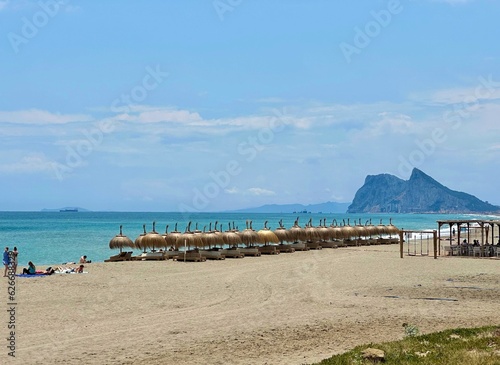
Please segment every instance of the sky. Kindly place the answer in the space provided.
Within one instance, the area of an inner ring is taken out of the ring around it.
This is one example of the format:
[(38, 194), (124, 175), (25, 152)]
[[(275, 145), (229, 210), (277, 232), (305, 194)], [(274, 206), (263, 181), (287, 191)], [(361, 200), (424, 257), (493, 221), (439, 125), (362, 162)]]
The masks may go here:
[(20, 211), (73, 206), (110, 211), (222, 211), (270, 204), (350, 202), (368, 175), (389, 173), (408, 180), (412, 169), (417, 167), (449, 188), (469, 193), (500, 206), (500, 197), (496, 189), (499, 179), (500, 51), (499, 2), (488, 0), (359, 0), (355, 1), (297, 0), (194, 0), (188, 1), (0, 0), (0, 211)]

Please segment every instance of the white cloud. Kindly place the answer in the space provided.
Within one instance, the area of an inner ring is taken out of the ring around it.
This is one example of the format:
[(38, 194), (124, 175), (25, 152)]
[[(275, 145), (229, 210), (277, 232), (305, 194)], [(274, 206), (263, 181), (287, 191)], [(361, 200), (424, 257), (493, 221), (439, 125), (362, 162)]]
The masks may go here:
[(55, 173), (55, 165), (54, 161), (49, 160), (43, 153), (30, 153), (23, 157), (17, 162), (0, 165), (0, 171), (6, 173), (33, 173), (46, 172)]
[(273, 191), (261, 188), (256, 188), (256, 187), (254, 188), (250, 188), (246, 190), (248, 194), (258, 196), (272, 196), (277, 194)]
[(42, 125), (49, 124), (63, 124), (75, 122), (86, 122), (94, 120), (91, 116), (83, 114), (67, 114), (53, 113), (48, 111), (36, 109), (29, 109), (31, 110), (11, 111), (0, 111), (0, 123), (27, 124), (38, 124)]

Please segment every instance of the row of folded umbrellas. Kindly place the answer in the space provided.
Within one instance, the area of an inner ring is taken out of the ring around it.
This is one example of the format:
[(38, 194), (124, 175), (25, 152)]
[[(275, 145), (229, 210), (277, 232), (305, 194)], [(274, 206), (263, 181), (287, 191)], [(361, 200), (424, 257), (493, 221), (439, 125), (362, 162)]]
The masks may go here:
[(215, 222), (213, 230), (211, 223), (201, 231), (196, 223), (195, 229), (191, 230), (191, 222), (189, 222), (184, 232), (178, 232), (176, 223), (173, 231), (168, 232), (168, 224), (164, 234), (156, 233), (156, 225), (153, 221), (153, 227), (151, 232), (146, 232), (146, 224), (143, 225), (143, 232), (133, 241), (122, 233), (122, 226), (120, 226), (120, 233), (110, 240), (109, 245), (111, 249), (119, 248), (121, 253), (123, 248), (127, 247), (144, 250), (154, 250), (162, 248), (174, 247), (178, 249), (184, 247), (208, 248), (225, 245), (236, 247), (241, 244), (248, 246), (262, 244), (307, 241), (323, 241), (347, 239), (370, 238), (377, 236), (399, 234), (399, 229), (391, 223), (384, 225), (381, 220), (379, 225), (373, 225), (369, 219), (363, 226), (360, 221), (352, 226), (349, 221), (338, 224), (334, 219), (331, 225), (326, 226), (326, 219), (321, 220), (319, 226), (313, 226), (311, 218), (303, 228), (296, 219), (292, 227), (288, 228), (283, 226), (282, 220), (278, 221), (279, 227), (273, 230), (267, 227), (267, 220), (261, 230), (253, 230), (252, 221), (246, 221), (246, 228), (240, 231), (234, 224), (228, 223), (228, 229), (223, 231), (222, 224)]

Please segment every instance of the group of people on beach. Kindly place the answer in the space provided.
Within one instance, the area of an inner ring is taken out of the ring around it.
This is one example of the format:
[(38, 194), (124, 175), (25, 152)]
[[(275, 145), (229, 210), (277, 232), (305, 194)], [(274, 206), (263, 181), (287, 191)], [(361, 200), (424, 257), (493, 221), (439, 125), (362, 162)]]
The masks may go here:
[[(43, 275), (50, 275), (56, 272), (61, 272), (68, 273), (68, 272), (83, 273), (84, 263), (89, 263), (92, 261), (87, 260), (87, 256), (83, 255), (79, 261), (80, 265), (76, 268), (68, 267), (58, 267), (57, 271), (50, 267), (43, 271), (37, 270), (33, 262), (31, 261), (28, 262), (28, 267), (23, 269), (23, 274), (28, 275), (42, 274)], [(9, 266), (12, 272), (11, 274), (16, 275), (17, 271), (18, 261), (18, 255), (19, 253), (17, 247), (14, 247), (12, 251), (9, 251), (9, 247), (5, 247), (3, 254), (4, 277), (8, 277)]]

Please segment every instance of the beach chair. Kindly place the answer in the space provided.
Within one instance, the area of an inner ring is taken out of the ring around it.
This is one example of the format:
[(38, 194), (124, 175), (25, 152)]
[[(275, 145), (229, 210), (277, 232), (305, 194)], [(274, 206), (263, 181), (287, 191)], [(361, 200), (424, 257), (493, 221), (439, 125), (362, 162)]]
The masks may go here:
[(132, 258), (132, 253), (134, 252), (121, 252), (120, 254), (112, 256), (108, 259), (104, 260), (104, 262), (113, 262), (126, 261), (130, 261)]
[(202, 256), (199, 252), (192, 251), (188, 251), (186, 252), (180, 252), (178, 255), (177, 261), (181, 262), (185, 261), (194, 262), (201, 262), (206, 261), (206, 257)]
[(322, 248), (322, 247), (319, 241), (311, 242), (307, 241), (306, 244), (309, 249), (317, 250), (321, 250)]
[(295, 248), (291, 247), (291, 245), (285, 244), (279, 244), (277, 247), (280, 253), (292, 253), (296, 251)]
[(258, 249), (261, 254), (265, 254), (274, 255), (280, 254), (280, 251), (278, 250), (276, 245), (266, 245), (258, 248)]
[(136, 260), (148, 261), (149, 260), (157, 260), (161, 261), (162, 260), (166, 260), (166, 258), (163, 251), (161, 252), (150, 252), (142, 253), (141, 255), (137, 256), (136, 255)]
[(225, 259), (225, 255), (222, 254), (221, 251), (217, 250), (200, 250), (200, 252), (201, 256), (211, 260), (223, 260)]
[(296, 242), (289, 245), (290, 247), (295, 249), (295, 251), (309, 251), (310, 249), (305, 243), (301, 242)]
[(473, 256), (476, 257), (476, 256), (481, 257), (482, 255), (482, 251), (481, 247), (477, 246), (475, 247), (473, 247)]
[(248, 247), (244, 248), (240, 248), (240, 252), (244, 254), (246, 256), (252, 256), (256, 257), (261, 256), (261, 253), (257, 247)]
[(221, 254), (222, 254), (227, 258), (244, 258), (245, 256), (245, 254), (241, 252), (241, 249), (239, 248), (227, 248), (229, 249), (224, 249), (220, 250)]
[(322, 248), (338, 248), (338, 246), (336, 242), (332, 241), (321, 241), (320, 244)]

